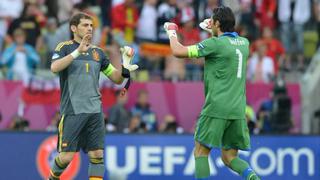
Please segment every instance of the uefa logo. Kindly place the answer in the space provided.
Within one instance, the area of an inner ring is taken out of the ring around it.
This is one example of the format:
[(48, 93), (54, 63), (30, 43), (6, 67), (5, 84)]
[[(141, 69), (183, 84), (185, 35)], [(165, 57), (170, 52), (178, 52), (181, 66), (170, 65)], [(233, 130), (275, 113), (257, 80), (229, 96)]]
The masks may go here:
[[(57, 136), (55, 135), (49, 137), (42, 142), (39, 147), (37, 153), (36, 157), (37, 167), (39, 173), (43, 179), (47, 179), (49, 176), (50, 172), (50, 168), (53, 162), (55, 157), (58, 153), (56, 149), (57, 145)], [(60, 180), (70, 180), (74, 179), (77, 175), (78, 174), (81, 163), (80, 154), (76, 153), (72, 161), (64, 172), (61, 176)]]

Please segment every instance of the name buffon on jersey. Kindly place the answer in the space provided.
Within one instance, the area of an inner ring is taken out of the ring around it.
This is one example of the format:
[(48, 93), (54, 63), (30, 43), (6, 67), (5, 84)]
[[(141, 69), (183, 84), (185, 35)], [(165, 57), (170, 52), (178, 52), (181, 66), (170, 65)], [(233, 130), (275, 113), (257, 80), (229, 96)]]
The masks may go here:
[(245, 41), (241, 39), (228, 39), (231, 44), (234, 45), (245, 45)]

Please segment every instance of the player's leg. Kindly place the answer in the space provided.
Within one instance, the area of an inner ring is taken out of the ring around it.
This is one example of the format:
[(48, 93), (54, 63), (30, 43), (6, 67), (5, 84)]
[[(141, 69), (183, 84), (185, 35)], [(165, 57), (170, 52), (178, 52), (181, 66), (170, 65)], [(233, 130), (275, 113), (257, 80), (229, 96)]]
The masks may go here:
[(75, 152), (61, 152), (54, 160), (54, 162), (50, 170), (50, 175), (49, 180), (59, 180), (61, 175), (67, 167), (72, 160), (74, 156)]
[(259, 179), (247, 162), (238, 157), (238, 150), (234, 149), (222, 149), (222, 160), (226, 166), (230, 168), (236, 172), (244, 178), (244, 179), (249, 180), (257, 180)]
[(195, 168), (196, 170), (195, 175), (196, 179), (206, 179), (208, 178), (210, 174), (209, 167), (208, 158), (210, 151), (210, 149), (214, 147), (217, 148), (221, 148), (222, 146), (222, 139), (224, 130), (226, 126), (226, 121), (202, 115), (201, 115), (198, 120), (196, 127), (194, 138), (196, 142), (195, 145), (194, 153), (195, 159)]
[(194, 155), (195, 159), (195, 175), (196, 179), (205, 179), (209, 177), (210, 175), (210, 171), (209, 166), (208, 157), (210, 153), (210, 149), (205, 146), (201, 145), (199, 142), (195, 141)]
[(88, 170), (89, 180), (102, 180), (104, 175), (105, 169), (104, 165), (103, 150), (93, 150), (95, 151), (90, 151), (88, 152), (89, 158), (89, 166)]
[(239, 159), (238, 153), (238, 149), (245, 150), (249, 150), (250, 148), (250, 142), (249, 131), (245, 120), (231, 120), (229, 126), (225, 129), (225, 133), (223, 137), (223, 147), (221, 151), (222, 153), (221, 157), (225, 165), (233, 170), (243, 177), (244, 179), (249, 180), (259, 180), (259, 178), (251, 168), (248, 163), (240, 158)]
[(105, 130), (104, 126), (105, 127), (102, 113), (98, 113), (94, 114), (91, 114), (90, 119), (87, 123), (86, 126), (86, 140), (85, 151), (88, 151), (89, 161), (89, 165), (88, 172), (89, 180), (102, 180), (104, 176), (105, 171), (104, 160), (104, 150)]
[(52, 180), (59, 180), (61, 175), (67, 167), (72, 160), (75, 153), (79, 151), (79, 147), (78, 146), (80, 134), (82, 129), (84, 125), (82, 122), (83, 116), (81, 115), (69, 115), (65, 116), (63, 115), (59, 124), (58, 140), (57, 149), (59, 153), (59, 154), (55, 159), (50, 170), (50, 175), (49, 179)]

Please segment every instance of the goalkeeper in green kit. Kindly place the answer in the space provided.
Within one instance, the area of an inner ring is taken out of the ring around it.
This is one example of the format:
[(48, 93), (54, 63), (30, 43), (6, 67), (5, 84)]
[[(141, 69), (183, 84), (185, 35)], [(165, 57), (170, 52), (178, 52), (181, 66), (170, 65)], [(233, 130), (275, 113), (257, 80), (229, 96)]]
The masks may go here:
[(238, 157), (238, 150), (250, 150), (250, 140), (248, 128), (245, 118), (246, 96), (245, 84), (246, 78), (246, 66), (249, 53), (249, 43), (247, 39), (239, 36), (234, 30), (235, 22), (234, 14), (230, 8), (222, 6), (214, 9), (211, 19), (207, 19), (200, 23), (201, 28), (211, 32), (213, 36), (195, 45), (185, 46), (179, 43), (176, 33), (178, 28), (176, 24), (168, 22), (164, 25), (170, 40), (170, 47), (174, 56), (184, 58), (194, 58), (205, 57), (204, 74), (205, 102), (197, 123), (194, 136), (195, 142), (194, 157), (195, 155), (195, 175), (196, 179), (203, 180), (208, 179), (210, 173), (208, 157), (212, 148), (220, 148), (222, 160), (226, 166), (230, 168), (247, 180), (258, 180), (260, 179), (250, 167), (248, 163)]

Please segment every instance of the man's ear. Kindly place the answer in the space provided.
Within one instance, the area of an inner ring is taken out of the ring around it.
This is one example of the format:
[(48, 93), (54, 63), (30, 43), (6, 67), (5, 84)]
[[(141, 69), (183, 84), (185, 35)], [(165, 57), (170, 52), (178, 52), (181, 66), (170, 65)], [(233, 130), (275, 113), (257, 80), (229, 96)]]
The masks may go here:
[(215, 26), (215, 28), (219, 28), (220, 27), (220, 23), (217, 19), (216, 21), (213, 21), (213, 26)]
[(76, 27), (75, 25), (71, 25), (71, 27), (70, 28), (73, 33), (75, 33), (77, 28)]

